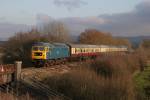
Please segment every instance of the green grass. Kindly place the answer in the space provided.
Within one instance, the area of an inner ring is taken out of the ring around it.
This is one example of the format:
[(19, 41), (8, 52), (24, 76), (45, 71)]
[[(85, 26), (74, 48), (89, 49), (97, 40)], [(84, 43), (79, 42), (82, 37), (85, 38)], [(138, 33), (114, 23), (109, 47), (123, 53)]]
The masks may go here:
[(146, 97), (150, 97), (150, 66), (147, 66), (144, 70), (143, 72), (137, 72), (134, 77), (135, 86), (138, 92), (137, 91), (137, 95), (143, 98), (144, 97), (145, 98)]

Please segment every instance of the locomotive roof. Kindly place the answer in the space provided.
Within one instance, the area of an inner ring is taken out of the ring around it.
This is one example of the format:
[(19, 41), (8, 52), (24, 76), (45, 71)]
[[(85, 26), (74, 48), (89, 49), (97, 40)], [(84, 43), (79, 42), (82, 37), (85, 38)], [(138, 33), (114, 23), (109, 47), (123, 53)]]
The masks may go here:
[(43, 42), (36, 42), (32, 44), (34, 45), (32, 46), (45, 46), (49, 45), (49, 43)]
[(66, 44), (62, 43), (53, 43), (41, 42), (36, 42), (32, 45), (35, 46), (43, 46), (56, 47), (68, 47)]
[(68, 47), (68, 45), (64, 43), (55, 43), (51, 44), (54, 45), (56, 47)]

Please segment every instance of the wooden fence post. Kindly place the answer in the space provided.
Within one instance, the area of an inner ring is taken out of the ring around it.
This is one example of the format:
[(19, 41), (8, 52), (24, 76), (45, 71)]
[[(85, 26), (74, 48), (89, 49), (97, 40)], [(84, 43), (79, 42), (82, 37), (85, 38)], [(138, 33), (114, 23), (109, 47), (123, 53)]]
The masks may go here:
[(19, 96), (19, 82), (21, 79), (21, 71), (22, 65), (22, 61), (16, 61), (15, 64), (15, 70), (16, 68), (15, 74), (16, 88), (16, 95)]
[(22, 61), (16, 61), (15, 64), (16, 71), (15, 74), (15, 80), (18, 81), (20, 80), (21, 76), (21, 71), (22, 65)]

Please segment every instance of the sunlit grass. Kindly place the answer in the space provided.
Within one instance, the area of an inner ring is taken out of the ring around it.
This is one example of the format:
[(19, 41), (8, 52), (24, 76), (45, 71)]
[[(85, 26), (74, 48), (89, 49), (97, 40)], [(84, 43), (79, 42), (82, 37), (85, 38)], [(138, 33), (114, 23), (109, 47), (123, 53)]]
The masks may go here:
[(135, 82), (135, 86), (138, 92), (137, 94), (142, 98), (150, 97), (150, 66), (147, 66), (144, 70), (143, 72), (137, 72), (134, 77), (134, 82), (135, 80), (134, 84)]

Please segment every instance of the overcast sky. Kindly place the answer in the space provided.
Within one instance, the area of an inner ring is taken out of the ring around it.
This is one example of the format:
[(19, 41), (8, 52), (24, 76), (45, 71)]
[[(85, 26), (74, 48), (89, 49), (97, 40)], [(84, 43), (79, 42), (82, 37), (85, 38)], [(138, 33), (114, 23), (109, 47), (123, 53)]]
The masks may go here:
[(39, 25), (37, 24), (43, 22), (48, 22), (55, 19), (61, 21), (68, 26), (71, 31), (69, 32), (78, 35), (86, 29), (88, 28), (92, 28), (112, 33), (112, 35), (123, 36), (143, 36), (150, 35), (150, 0), (0, 0), (0, 34), (4, 34), (0, 36), (1, 37), (8, 37), (13, 36), (15, 32), (21, 31), (25, 31), (30, 30), (31, 26), (35, 25)]
[(52, 17), (58, 19), (56, 18), (73, 17), (79, 17), (96, 16), (106, 14), (112, 14), (129, 12), (136, 8), (135, 7), (135, 6), (145, 0), (0, 0), (0, 22), (7, 22), (23, 24), (35, 24), (37, 14), (46, 14)]

